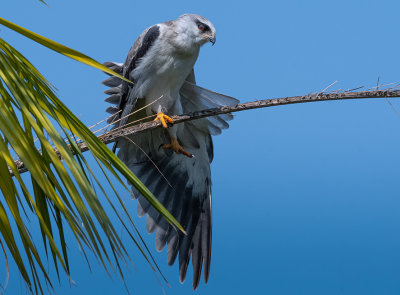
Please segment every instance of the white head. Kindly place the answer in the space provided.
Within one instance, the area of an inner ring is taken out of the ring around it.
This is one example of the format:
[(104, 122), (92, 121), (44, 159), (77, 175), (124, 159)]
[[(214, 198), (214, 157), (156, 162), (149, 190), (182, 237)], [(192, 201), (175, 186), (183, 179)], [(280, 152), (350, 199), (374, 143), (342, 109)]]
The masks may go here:
[(176, 33), (182, 37), (185, 36), (185, 39), (195, 45), (201, 46), (208, 42), (210, 42), (214, 45), (216, 41), (216, 31), (212, 23), (207, 19), (199, 15), (193, 14), (184, 14), (174, 21)]

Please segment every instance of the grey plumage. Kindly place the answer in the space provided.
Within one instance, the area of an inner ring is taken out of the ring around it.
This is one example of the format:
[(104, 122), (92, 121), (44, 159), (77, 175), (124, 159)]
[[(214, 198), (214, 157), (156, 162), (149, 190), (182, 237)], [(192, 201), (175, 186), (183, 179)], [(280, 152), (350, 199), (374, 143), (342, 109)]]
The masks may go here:
[[(198, 287), (204, 263), (204, 281), (208, 281), (210, 270), (212, 229), (211, 204), (211, 177), (210, 164), (213, 158), (213, 148), (211, 135), (216, 135), (229, 126), (227, 122), (232, 119), (232, 115), (221, 115), (175, 125), (167, 129), (161, 128), (145, 132), (130, 138), (135, 143), (122, 139), (117, 142), (118, 156), (139, 178), (180, 223), (186, 229), (187, 235), (178, 232), (168, 224), (148, 202), (132, 186), (132, 196), (138, 200), (138, 216), (147, 215), (147, 232), (156, 232), (156, 248), (159, 252), (166, 246), (168, 264), (173, 265), (179, 253), (179, 278), (182, 283), (185, 279), (190, 258), (193, 266), (193, 289)], [(133, 85), (114, 77), (105, 80), (103, 84), (110, 87), (106, 92), (109, 96), (106, 101), (116, 106), (109, 107), (106, 111), (114, 115), (108, 122), (116, 122), (115, 127), (124, 125), (137, 119), (162, 111), (171, 115), (192, 112), (203, 109), (237, 104), (238, 100), (197, 86), (193, 69), (201, 46), (208, 41), (215, 43), (215, 30), (210, 21), (198, 15), (186, 14), (173, 21), (155, 25), (145, 30), (138, 38), (130, 50), (124, 65), (110, 62), (104, 64), (132, 81)], [(167, 149), (159, 148), (164, 144), (168, 144), (173, 136), (184, 149), (196, 157), (190, 158)], [(145, 106), (144, 110), (125, 118), (124, 117)]]
[(117, 77), (113, 76), (107, 79), (102, 82), (105, 86), (114, 87), (119, 86), (121, 83), (121, 79)]

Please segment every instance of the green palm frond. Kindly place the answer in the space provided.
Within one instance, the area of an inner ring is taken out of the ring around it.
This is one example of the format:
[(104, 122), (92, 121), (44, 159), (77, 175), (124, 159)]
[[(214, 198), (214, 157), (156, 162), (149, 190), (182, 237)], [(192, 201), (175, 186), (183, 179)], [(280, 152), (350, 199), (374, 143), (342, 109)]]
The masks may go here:
[[(136, 229), (125, 207), (112, 182), (112, 177), (128, 189), (119, 175), (123, 176), (173, 225), (183, 231), (182, 227), (125, 165), (58, 99), (51, 86), (31, 63), (7, 42), (0, 38), (0, 188), (2, 195), (0, 199), (0, 228), (1, 238), (15, 262), (24, 280), (35, 293), (43, 293), (42, 278), (52, 287), (52, 283), (43, 262), (47, 257), (37, 250), (38, 241), (34, 239), (26, 222), (27, 216), (36, 216), (40, 227), (44, 248), (50, 253), (58, 275), (61, 267), (69, 276), (69, 263), (64, 231), (69, 228), (86, 257), (87, 250), (94, 253), (106, 270), (117, 268), (121, 275), (120, 262), (128, 258), (128, 254), (104, 208), (104, 202), (112, 208), (114, 214), (147, 260), (152, 265), (152, 259), (141, 239), (135, 240)], [(1, 23), (56, 51), (102, 70), (103, 66), (89, 57), (20, 27), (0, 18)], [(107, 195), (104, 188), (76, 144), (77, 140), (84, 141), (116, 195), (112, 198)], [(14, 161), (15, 156), (19, 158), (30, 172), (30, 179), (21, 176)], [(95, 190), (96, 186), (106, 199), (102, 202)], [(23, 248), (18, 247), (22, 242)], [(27, 259), (29, 266), (24, 263)]]
[(118, 74), (91, 58), (75, 50), (54, 41), (26, 29), (0, 17), (0, 24), (1, 24), (23, 35), (44, 46), (66, 56), (88, 65), (96, 68), (102, 70), (102, 71), (116, 76), (130, 83), (131, 81)]

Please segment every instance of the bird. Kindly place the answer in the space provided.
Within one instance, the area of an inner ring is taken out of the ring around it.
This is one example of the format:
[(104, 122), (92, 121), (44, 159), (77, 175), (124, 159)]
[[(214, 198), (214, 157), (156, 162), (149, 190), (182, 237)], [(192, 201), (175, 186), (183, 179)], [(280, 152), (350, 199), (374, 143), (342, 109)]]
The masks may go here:
[(227, 121), (233, 119), (232, 114), (227, 114), (190, 121), (174, 125), (172, 116), (210, 108), (235, 105), (240, 102), (236, 99), (201, 87), (196, 84), (194, 68), (201, 47), (207, 43), (216, 44), (216, 31), (214, 25), (207, 19), (197, 14), (184, 14), (176, 19), (153, 25), (146, 29), (137, 39), (129, 51), (125, 63), (111, 62), (103, 64), (133, 82), (129, 83), (113, 75), (102, 83), (111, 88), (104, 92), (110, 96), (104, 100), (114, 105), (105, 110), (112, 115), (107, 120), (115, 128), (132, 125), (139, 120), (152, 116), (162, 124), (164, 128), (158, 128), (120, 139), (115, 143), (113, 150), (118, 149), (117, 155), (126, 165), (150, 190), (154, 195), (185, 229), (186, 235), (172, 227), (132, 185), (132, 198), (138, 200), (137, 208), (139, 217), (146, 216), (146, 228), (149, 233), (155, 232), (155, 246), (157, 251), (162, 251), (167, 246), (167, 264), (173, 265), (179, 253), (179, 280), (183, 284), (191, 258), (193, 267), (193, 290), (198, 288), (203, 268), (205, 284), (209, 280), (211, 257), (212, 225), (212, 204), (210, 164), (214, 158), (212, 136), (220, 134), (221, 130), (229, 127)]

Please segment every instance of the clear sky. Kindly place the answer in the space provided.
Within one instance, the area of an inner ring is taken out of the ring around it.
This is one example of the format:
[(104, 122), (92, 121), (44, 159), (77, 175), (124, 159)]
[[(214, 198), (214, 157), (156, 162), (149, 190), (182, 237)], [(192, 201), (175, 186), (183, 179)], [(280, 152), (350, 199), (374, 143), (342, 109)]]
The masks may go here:
[[(237, 113), (230, 129), (214, 139), (215, 157), (212, 165), (213, 185), (213, 251), (210, 280), (206, 286), (202, 279), (197, 294), (400, 294), (400, 119), (384, 99), (329, 102), (294, 105)], [(379, 76), (383, 83), (399, 82), (399, 18), (400, 4), (399, 0), (273, 1), (135, 1), (121, 0), (105, 1), (49, 0), (49, 8), (34, 0), (11, 0), (1, 4), (1, 16), (43, 35), (83, 52), (100, 61), (124, 61), (130, 47), (140, 33), (150, 25), (172, 19), (186, 12), (201, 14), (213, 22), (217, 30), (217, 42), (215, 46), (204, 45), (196, 65), (197, 81), (201, 86), (233, 96), (243, 101), (304, 94), (320, 91), (338, 79), (337, 88), (374, 87)], [(101, 72), (54, 53), (5, 28), (0, 28), (0, 36), (22, 51), (46, 76), (57, 88), (60, 97), (88, 126), (105, 118), (104, 87), (98, 83), (105, 78)], [(126, 294), (121, 280), (115, 277), (111, 280), (97, 263), (93, 261), (91, 274), (76, 244), (71, 242), (69, 246), (73, 278), (77, 286), (70, 287), (65, 276), (56, 288), (57, 294)], [(191, 270), (184, 285), (178, 282), (178, 266), (167, 266), (165, 251), (159, 254), (154, 250), (154, 235), (145, 234), (144, 220), (136, 217), (136, 206), (125, 192), (128, 207), (171, 285), (166, 294), (191, 294)], [(134, 294), (162, 294), (160, 286), (149, 268), (133, 246), (129, 246), (137, 271), (131, 268), (125, 272), (127, 288)], [(6, 294), (25, 294), (26, 290), (21, 279), (11, 265), (11, 278)], [(392, 99), (393, 105), (400, 111), (400, 101)], [(0, 276), (4, 277), (4, 267), (0, 267)]]

